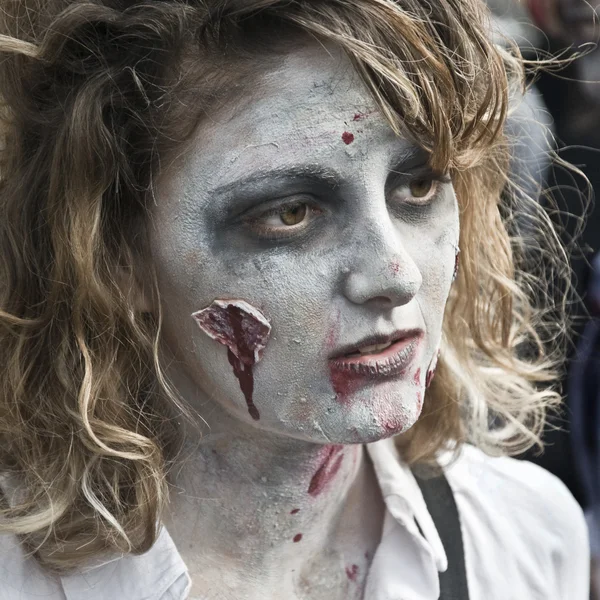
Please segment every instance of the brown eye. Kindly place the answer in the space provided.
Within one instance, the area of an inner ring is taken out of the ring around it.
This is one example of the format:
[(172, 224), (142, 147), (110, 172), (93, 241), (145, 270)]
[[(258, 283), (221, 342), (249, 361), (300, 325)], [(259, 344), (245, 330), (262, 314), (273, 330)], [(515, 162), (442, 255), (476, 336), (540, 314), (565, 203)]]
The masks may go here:
[(310, 200), (304, 201), (306, 195), (302, 194), (290, 201), (264, 213), (255, 218), (249, 218), (245, 223), (260, 236), (272, 240), (284, 240), (303, 235), (315, 224), (316, 219), (323, 215), (324, 211)]
[(409, 189), (412, 196), (416, 198), (423, 198), (429, 195), (434, 188), (435, 184), (434, 180), (428, 179), (417, 179), (412, 181), (409, 185)]
[(287, 208), (279, 214), (280, 220), (286, 225), (291, 226), (296, 225), (300, 223), (305, 219), (307, 212), (307, 204), (299, 204)]

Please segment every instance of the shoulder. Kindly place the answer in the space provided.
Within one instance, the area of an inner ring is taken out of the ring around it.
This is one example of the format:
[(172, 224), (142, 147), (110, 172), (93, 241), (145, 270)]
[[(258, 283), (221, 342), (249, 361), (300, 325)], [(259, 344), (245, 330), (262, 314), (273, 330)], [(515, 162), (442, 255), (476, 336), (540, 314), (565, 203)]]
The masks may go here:
[[(59, 580), (45, 573), (35, 559), (26, 553), (17, 536), (5, 533), (0, 528), (0, 600), (28, 600), (42, 597), (46, 600), (64, 600), (63, 588)], [(11, 505), (18, 501), (20, 487), (18, 479), (5, 472), (0, 472), (0, 501)]]
[(575, 546), (587, 546), (587, 528), (582, 509), (562, 481), (546, 470), (530, 462), (507, 457), (490, 457), (472, 445), (465, 445), (457, 462), (449, 466), (445, 471), (455, 495), (459, 498), (468, 500), (470, 504), (488, 512), (509, 512), (512, 519), (525, 530), (534, 530), (541, 526), (550, 534)]
[(15, 536), (0, 533), (0, 600), (30, 600), (41, 598), (48, 600), (64, 600), (63, 588), (60, 582), (44, 573), (34, 558), (26, 555), (18, 540)]
[[(454, 480), (461, 489), (475, 482), (487, 485), (496, 486), (501, 483), (515, 486), (521, 490), (537, 490), (539, 485), (555, 487), (565, 491), (566, 489), (560, 480), (548, 471), (531, 462), (504, 456), (490, 456), (471, 444), (464, 444), (461, 448), (457, 460), (444, 468), (447, 475)], [(444, 457), (440, 460), (444, 465)]]
[(507, 565), (507, 573), (511, 570), (511, 554), (520, 574), (541, 579), (556, 580), (559, 589), (570, 583), (582, 592), (560, 594), (554, 597), (579, 599), (584, 596), (588, 579), (589, 561), (589, 545), (587, 525), (581, 508), (565, 485), (553, 474), (530, 462), (507, 457), (490, 457), (472, 445), (464, 445), (458, 460), (444, 469), (456, 499), (467, 544), (471, 543), (478, 548), (489, 548), (489, 554), (493, 556), (495, 548), (498, 552), (497, 558)]
[[(533, 463), (508, 457), (490, 457), (474, 446), (464, 445), (459, 459), (445, 470), (455, 494), (485, 498), (489, 505), (503, 507), (508, 503), (514, 512), (536, 513), (538, 519), (550, 528), (558, 532), (564, 529), (566, 524), (577, 527), (583, 532), (587, 532), (582, 510), (564, 483), (552, 473)], [(560, 515), (560, 523), (554, 519)]]

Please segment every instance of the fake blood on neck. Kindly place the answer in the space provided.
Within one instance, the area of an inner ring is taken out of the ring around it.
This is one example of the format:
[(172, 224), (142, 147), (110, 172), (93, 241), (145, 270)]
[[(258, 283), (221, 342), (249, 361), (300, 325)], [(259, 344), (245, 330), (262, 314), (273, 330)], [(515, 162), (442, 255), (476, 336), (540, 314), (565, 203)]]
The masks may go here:
[(315, 497), (321, 493), (335, 477), (341, 466), (343, 459), (343, 445), (330, 445), (323, 448), (321, 460), (319, 466), (311, 479), (308, 490), (309, 495)]
[(199, 327), (210, 337), (228, 347), (228, 360), (238, 381), (245, 398), (250, 416), (255, 420), (259, 420), (260, 414), (253, 400), (254, 382), (253, 367), (262, 357), (262, 353), (266, 345), (271, 331), (271, 327), (265, 316), (257, 309), (243, 300), (215, 300), (209, 307), (192, 314)]

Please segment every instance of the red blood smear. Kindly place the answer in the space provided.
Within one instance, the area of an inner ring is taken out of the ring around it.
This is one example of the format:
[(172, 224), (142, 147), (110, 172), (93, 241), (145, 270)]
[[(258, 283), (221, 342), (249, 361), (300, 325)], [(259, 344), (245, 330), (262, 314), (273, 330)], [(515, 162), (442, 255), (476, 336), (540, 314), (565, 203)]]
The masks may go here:
[(354, 118), (353, 116), (353, 121), (359, 121), (366, 118), (367, 116), (367, 114), (358, 112), (360, 113), (355, 113)]
[(308, 494), (314, 497), (318, 496), (325, 488), (329, 482), (333, 480), (341, 465), (343, 458), (343, 454), (340, 454), (343, 448), (341, 445), (333, 445), (326, 448), (326, 453), (323, 461), (311, 479), (308, 490)]
[(349, 396), (353, 394), (360, 387), (362, 381), (364, 384), (364, 377), (352, 377), (352, 374), (332, 367), (330, 369), (330, 378), (338, 401), (343, 404), (348, 404)]
[(232, 351), (228, 348), (228, 359), (234, 371), (246, 400), (250, 416), (255, 420), (260, 420), (259, 412), (252, 399), (254, 382), (252, 368), (255, 363), (253, 344), (253, 340), (249, 339), (250, 336), (246, 336), (242, 324), (245, 313), (237, 306), (229, 305), (226, 310), (233, 331), (234, 341), (238, 349), (240, 357), (235, 356)]
[(453, 275), (452, 280), (454, 282), (458, 274), (459, 270), (460, 262), (459, 257), (459, 253), (457, 252), (455, 259), (455, 263)]
[(429, 370), (426, 377), (426, 388), (429, 388), (435, 374), (435, 368), (430, 370)]
[(422, 394), (419, 390), (419, 392), (417, 392), (417, 403), (418, 411), (420, 412), (422, 408), (423, 402)]
[(349, 132), (345, 131), (342, 135), (342, 140), (343, 140), (345, 144), (349, 145), (353, 142), (355, 138), (353, 134)]
[(259, 420), (260, 416), (259, 412), (252, 399), (253, 391), (253, 375), (251, 366), (244, 365), (242, 361), (239, 359), (228, 349), (228, 359), (230, 364), (233, 368), (235, 375), (239, 381), (240, 387), (245, 397), (247, 404), (249, 413), (254, 420)]
[(403, 430), (405, 426), (404, 421), (398, 416), (396, 416), (382, 422), (381, 424), (389, 435), (394, 435)]
[(420, 379), (421, 375), (421, 368), (418, 368), (414, 376), (414, 378), (413, 380), (415, 385), (420, 385), (421, 383)]
[(295, 535), (293, 539), (293, 542), (297, 543), (298, 542), (302, 539), (302, 535), (303, 534), (299, 533)]
[(294, 509), (289, 513), (292, 515), (296, 514), (301, 510), (298, 508)]
[(252, 399), (254, 383), (253, 378), (253, 365), (260, 359), (260, 355), (265, 346), (270, 330), (267, 325), (241, 307), (233, 304), (221, 305), (216, 304), (194, 316), (202, 329), (208, 332), (218, 341), (228, 347), (228, 359), (238, 380), (242, 391), (245, 397), (250, 415), (255, 421), (260, 418), (259, 412)]
[(338, 329), (339, 331), (340, 313), (338, 309), (334, 315), (331, 325), (326, 338), (326, 344), (328, 350), (333, 350), (336, 341), (337, 335)]
[(394, 274), (398, 274), (400, 270), (400, 267), (398, 263), (396, 262), (392, 262), (390, 266), (391, 266), (391, 269)]
[(335, 332), (333, 328), (331, 328), (327, 335), (326, 342), (328, 348), (333, 348), (334, 343), (335, 339)]
[(352, 581), (356, 581), (359, 569), (358, 565), (354, 564), (350, 567), (345, 567), (346, 574), (348, 578)]

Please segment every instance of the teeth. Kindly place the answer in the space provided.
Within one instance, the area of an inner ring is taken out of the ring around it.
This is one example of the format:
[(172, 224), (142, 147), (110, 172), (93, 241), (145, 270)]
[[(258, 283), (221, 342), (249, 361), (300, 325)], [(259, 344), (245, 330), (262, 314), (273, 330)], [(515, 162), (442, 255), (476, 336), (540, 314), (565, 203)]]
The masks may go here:
[(393, 343), (391, 342), (387, 343), (367, 346), (360, 348), (356, 351), (348, 355), (348, 357), (354, 357), (369, 354), (377, 353), (389, 347)]
[(366, 354), (379, 352), (387, 348), (391, 345), (391, 341), (387, 343), (374, 345), (362, 347), (363, 348), (359, 348), (359, 352), (362, 354)]

